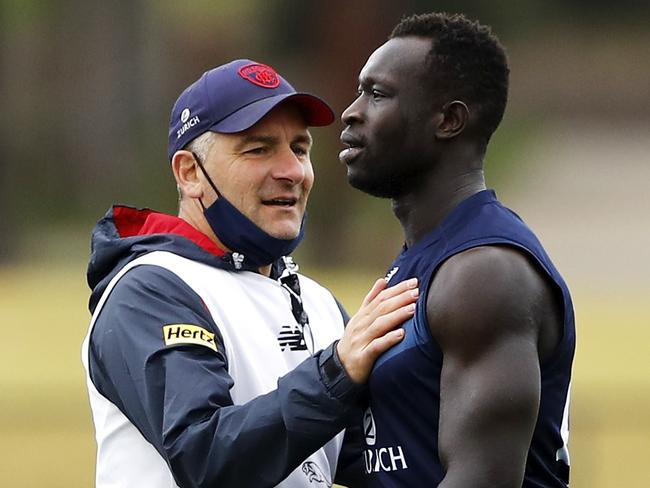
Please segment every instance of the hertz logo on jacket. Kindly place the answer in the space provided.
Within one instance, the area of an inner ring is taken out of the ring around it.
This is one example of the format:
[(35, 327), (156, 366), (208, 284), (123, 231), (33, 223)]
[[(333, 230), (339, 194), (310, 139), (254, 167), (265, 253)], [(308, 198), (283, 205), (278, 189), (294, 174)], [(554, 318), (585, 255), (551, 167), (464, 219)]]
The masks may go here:
[(195, 344), (204, 346), (216, 351), (217, 351), (216, 343), (214, 338), (215, 334), (210, 332), (203, 328), (195, 325), (185, 324), (173, 324), (169, 325), (163, 326), (163, 334), (165, 345), (184, 344)]

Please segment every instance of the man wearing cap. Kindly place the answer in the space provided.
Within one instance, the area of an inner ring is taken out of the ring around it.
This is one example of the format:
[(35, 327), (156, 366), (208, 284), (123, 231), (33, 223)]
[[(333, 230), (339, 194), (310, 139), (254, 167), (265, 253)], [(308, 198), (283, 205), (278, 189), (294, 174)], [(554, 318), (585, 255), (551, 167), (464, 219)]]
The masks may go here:
[(168, 153), (180, 196), (179, 217), (114, 205), (94, 229), (88, 275), (92, 321), (82, 350), (98, 446), (96, 479), (98, 487), (326, 487), (353, 465), (341, 456), (342, 431), (356, 411), (369, 371), (378, 355), (402, 339), (402, 331), (392, 329), (413, 314), (417, 291), (415, 279), (387, 289), (384, 280), (376, 282), (356, 315), (349, 319), (329, 291), (302, 275), (289, 256), (304, 235), (304, 211), (314, 177), (309, 155), (312, 142), (307, 126), (325, 126), (333, 121), (333, 111), (318, 97), (298, 92), (270, 67), (248, 60), (237, 60), (207, 72), (180, 95), (171, 113)]

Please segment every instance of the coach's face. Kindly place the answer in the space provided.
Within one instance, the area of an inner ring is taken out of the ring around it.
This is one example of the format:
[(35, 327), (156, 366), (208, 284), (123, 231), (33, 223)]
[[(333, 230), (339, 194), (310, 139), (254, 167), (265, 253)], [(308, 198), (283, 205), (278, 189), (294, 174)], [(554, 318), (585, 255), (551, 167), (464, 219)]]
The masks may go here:
[[(303, 117), (298, 109), (285, 103), (274, 109), (250, 129), (236, 134), (215, 134), (216, 139), (211, 147), (206, 163), (206, 169), (221, 193), (236, 207), (254, 223), (272, 236), (283, 239), (294, 239), (299, 233), (308, 197), (314, 181), (314, 175), (310, 157), (312, 140)], [(207, 203), (212, 203), (217, 196), (207, 184), (203, 186), (208, 194)]]
[(417, 37), (393, 38), (373, 52), (360, 73), (359, 78), (358, 98), (342, 113), (342, 121), (346, 126), (341, 135), (341, 141), (347, 147), (340, 154), (340, 158), (347, 166), (348, 180), (352, 186), (375, 196), (391, 198), (397, 198), (411, 191), (418, 182), (430, 163), (433, 139), (431, 122), (434, 104), (425, 85), (425, 60), (431, 46), (431, 40)]

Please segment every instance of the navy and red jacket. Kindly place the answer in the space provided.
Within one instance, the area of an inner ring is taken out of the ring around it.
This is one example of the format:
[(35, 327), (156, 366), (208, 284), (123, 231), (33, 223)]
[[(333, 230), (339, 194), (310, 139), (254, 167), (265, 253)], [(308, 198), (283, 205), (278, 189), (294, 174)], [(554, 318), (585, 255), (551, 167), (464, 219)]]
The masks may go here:
[[(228, 358), (223, 354), (205, 354), (202, 348), (175, 347), (162, 349), (152, 344), (150, 329), (164, 323), (195, 324), (214, 332), (219, 351), (224, 351), (219, 328), (198, 295), (175, 274), (164, 268), (144, 265), (133, 268), (120, 278), (95, 321), (88, 343), (89, 378), (97, 391), (121, 411), (168, 464), (176, 482), (180, 487), (218, 486), (273, 486), (279, 483), (306, 458), (349, 424), (355, 417), (364, 389), (351, 381), (340, 363), (333, 345), (315, 353), (278, 381), (276, 389), (241, 405), (235, 405), (229, 393), (234, 381), (228, 372)], [(209, 238), (178, 217), (115, 205), (97, 224), (92, 233), (92, 253), (87, 272), (88, 283), (92, 291), (89, 307), (92, 314), (112, 278), (132, 260), (155, 251), (165, 251), (217, 268), (237, 272), (230, 254), (217, 247)], [(339, 457), (337, 483), (348, 483), (357, 475), (360, 452), (352, 448)], [(282, 274), (282, 262), (273, 264), (272, 277)], [(344, 322), (348, 317), (341, 307)]]

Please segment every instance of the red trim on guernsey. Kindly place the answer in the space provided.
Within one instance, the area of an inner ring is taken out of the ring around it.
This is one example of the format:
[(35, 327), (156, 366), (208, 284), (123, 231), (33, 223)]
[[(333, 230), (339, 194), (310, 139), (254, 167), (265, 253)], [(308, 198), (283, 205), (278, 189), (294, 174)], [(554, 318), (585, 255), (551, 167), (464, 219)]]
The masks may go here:
[(182, 219), (178, 217), (164, 214), (147, 209), (140, 210), (134, 208), (119, 206), (113, 206), (113, 220), (121, 238), (154, 234), (173, 234), (181, 236), (191, 241), (207, 252), (217, 256), (223, 256), (226, 252), (217, 246), (211, 239)]

